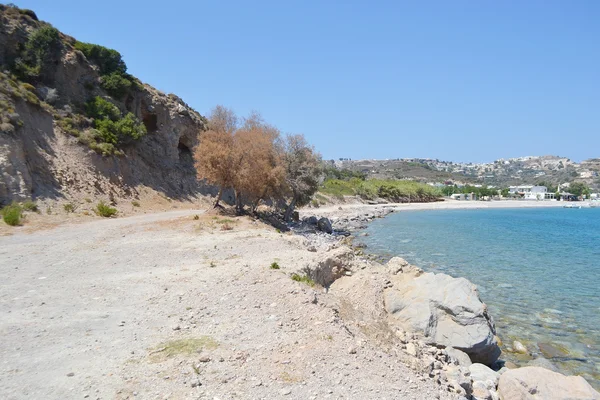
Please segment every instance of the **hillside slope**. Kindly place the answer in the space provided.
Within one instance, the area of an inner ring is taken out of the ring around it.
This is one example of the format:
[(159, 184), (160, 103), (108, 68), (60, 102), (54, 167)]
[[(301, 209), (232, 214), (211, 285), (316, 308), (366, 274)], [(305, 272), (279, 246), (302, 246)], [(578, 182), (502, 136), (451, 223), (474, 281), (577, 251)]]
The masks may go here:
[(365, 173), (370, 177), (383, 178), (412, 179), (425, 182), (442, 182), (449, 181), (473, 184), (480, 184), (493, 185), (497, 187), (507, 187), (511, 185), (547, 183), (554, 185), (575, 182), (582, 182), (593, 188), (600, 188), (600, 160), (596, 159), (587, 160), (580, 163), (576, 163), (565, 157), (551, 156), (532, 156), (508, 159), (502, 159), (489, 163), (459, 163), (430, 159), (359, 160), (348, 160), (330, 161), (330, 165)]
[(119, 53), (101, 46), (82, 43), (57, 31), (49, 24), (39, 21), (32, 11), (0, 5), (0, 126), (0, 204), (29, 199), (67, 199), (78, 196), (107, 198), (114, 202), (120, 199), (133, 199), (139, 197), (141, 188), (146, 187), (170, 198), (187, 199), (212, 189), (197, 183), (191, 152), (197, 142), (198, 133), (206, 128), (206, 120), (175, 95), (163, 93), (129, 75)]

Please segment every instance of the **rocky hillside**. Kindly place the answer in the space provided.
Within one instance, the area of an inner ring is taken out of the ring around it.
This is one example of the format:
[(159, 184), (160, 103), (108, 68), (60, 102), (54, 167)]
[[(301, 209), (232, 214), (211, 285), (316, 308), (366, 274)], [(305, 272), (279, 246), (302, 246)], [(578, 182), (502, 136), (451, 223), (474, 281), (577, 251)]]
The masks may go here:
[(425, 182), (442, 182), (449, 181), (472, 184), (480, 184), (493, 185), (499, 187), (507, 187), (511, 185), (545, 183), (554, 185), (578, 181), (583, 182), (593, 188), (600, 188), (600, 159), (592, 159), (577, 163), (565, 157), (551, 156), (532, 156), (508, 159), (502, 159), (489, 163), (458, 163), (429, 159), (360, 160), (340, 160), (330, 162), (340, 168), (345, 168), (366, 173), (371, 177), (382, 178), (414, 179)]
[(197, 142), (198, 133), (206, 128), (206, 120), (175, 95), (162, 93), (127, 73), (127, 66), (117, 51), (98, 45), (80, 42), (60, 32), (49, 24), (38, 20), (34, 12), (0, 4), (0, 205), (27, 199), (68, 199), (72, 197), (106, 198), (114, 203), (121, 199), (136, 199), (145, 186), (144, 192), (153, 190), (169, 198), (186, 199), (210, 190), (197, 182), (191, 152)]

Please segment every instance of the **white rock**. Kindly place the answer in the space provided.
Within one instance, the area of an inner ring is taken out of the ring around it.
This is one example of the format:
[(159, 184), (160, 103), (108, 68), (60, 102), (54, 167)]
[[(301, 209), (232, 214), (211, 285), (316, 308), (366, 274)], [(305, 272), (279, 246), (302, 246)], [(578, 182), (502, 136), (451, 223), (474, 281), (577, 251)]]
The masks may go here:
[(492, 381), (494, 389), (497, 386), (500, 375), (499, 373), (480, 363), (476, 363), (469, 366), (469, 370), (471, 374), (471, 377), (474, 382), (479, 381), (483, 382), (488, 381)]
[(527, 354), (528, 353), (528, 349), (520, 342), (518, 341), (514, 341), (513, 344), (513, 348), (514, 352), (523, 354)]
[(384, 300), (386, 311), (391, 315), (390, 323), (404, 330), (422, 333), (429, 344), (450, 346), (461, 350), (468, 354), (472, 361), (490, 365), (496, 361), (501, 351), (497, 344), (494, 322), (487, 312), (487, 307), (480, 299), (475, 285), (463, 278), (454, 278), (444, 274), (422, 273), (418, 271), (410, 271), (390, 277), (394, 287), (384, 290)]
[(498, 386), (498, 393), (501, 399), (520, 400), (540, 399), (549, 400), (562, 400), (566, 399), (573, 400), (600, 400), (600, 393), (593, 389), (589, 383), (583, 378), (578, 376), (568, 376), (538, 367), (524, 367), (510, 370), (501, 375)]

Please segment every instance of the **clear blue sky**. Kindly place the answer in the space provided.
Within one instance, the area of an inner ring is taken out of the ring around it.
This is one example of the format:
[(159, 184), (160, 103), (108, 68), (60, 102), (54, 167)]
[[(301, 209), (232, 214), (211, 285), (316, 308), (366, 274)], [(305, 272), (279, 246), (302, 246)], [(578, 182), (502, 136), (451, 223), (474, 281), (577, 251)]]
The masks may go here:
[(262, 1), (159, 1), (13, 0), (17, 5), (35, 10), (40, 18), (78, 39), (111, 47), (122, 53), (131, 73), (161, 90), (177, 94), (204, 115), (216, 104), (227, 105), (243, 115), (254, 109), (286, 133), (304, 133), (326, 159), (342, 157), (365, 158), (429, 157), (457, 161), (490, 161), (503, 157), (552, 154), (579, 160), (600, 156), (600, 0), (492, 1)]

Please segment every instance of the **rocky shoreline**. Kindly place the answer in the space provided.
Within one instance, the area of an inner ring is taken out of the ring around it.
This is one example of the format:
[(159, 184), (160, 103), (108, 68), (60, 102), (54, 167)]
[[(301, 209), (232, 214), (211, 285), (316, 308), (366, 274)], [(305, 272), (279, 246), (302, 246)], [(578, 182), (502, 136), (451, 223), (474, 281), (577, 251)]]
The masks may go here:
[[(481, 300), (474, 284), (463, 278), (453, 278), (444, 274), (427, 273), (396, 256), (383, 265), (382, 258), (365, 253), (362, 246), (353, 244), (351, 238), (343, 238), (364, 229), (375, 219), (385, 217), (397, 209), (393, 206), (372, 207), (329, 210), (328, 217), (306, 216), (293, 228), (309, 240), (308, 249), (326, 248), (328, 252), (337, 251), (339, 259), (346, 260), (337, 266), (338, 272), (329, 282), (320, 282), (335, 296), (350, 293), (363, 293), (363, 299), (371, 299), (371, 304), (360, 302), (351, 313), (378, 317), (369, 321), (361, 321), (367, 326), (384, 324), (398, 342), (403, 361), (416, 371), (432, 379), (439, 385), (465, 399), (600, 399), (600, 394), (582, 377), (561, 375), (548, 359), (539, 358), (520, 368), (499, 359), (501, 353), (493, 319), (487, 312), (487, 307)], [(340, 257), (339, 245), (347, 246), (353, 257), (344, 254)], [(521, 344), (516, 341), (512, 347), (519, 351)], [(306, 214), (314, 211), (318, 215), (318, 210), (304, 210)], [(379, 281), (373, 278), (380, 274)], [(315, 271), (307, 270), (309, 275)]]

